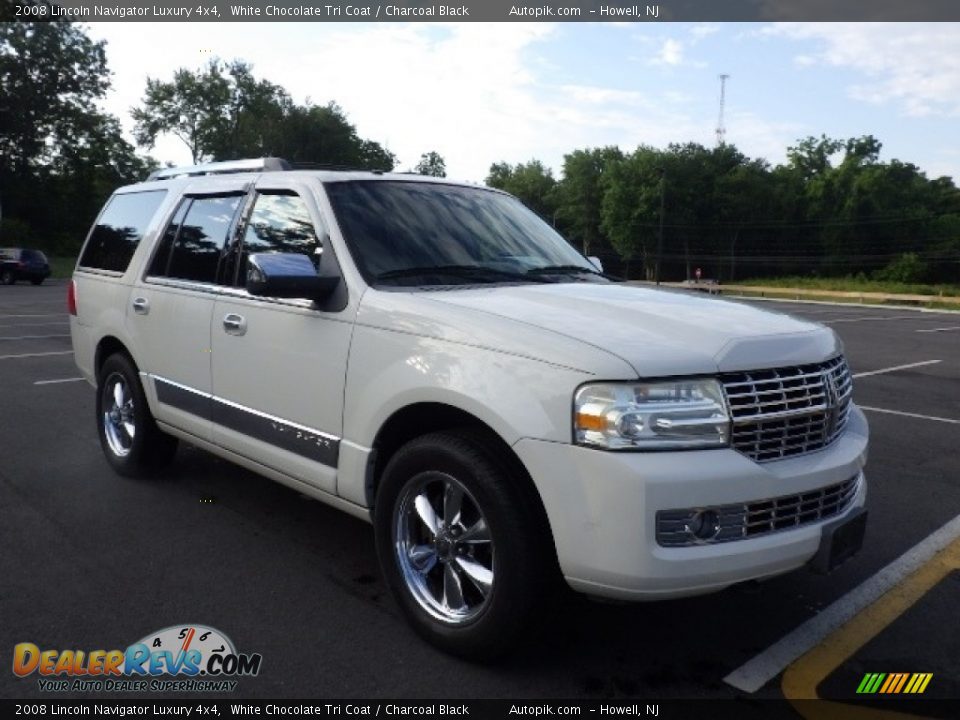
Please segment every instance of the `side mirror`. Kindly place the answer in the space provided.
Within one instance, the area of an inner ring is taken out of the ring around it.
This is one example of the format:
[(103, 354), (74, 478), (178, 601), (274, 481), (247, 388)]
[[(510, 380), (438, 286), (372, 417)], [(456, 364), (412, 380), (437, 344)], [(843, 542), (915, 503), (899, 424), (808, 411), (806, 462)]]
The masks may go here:
[(594, 266), (599, 272), (605, 272), (601, 261), (599, 257), (595, 256), (588, 256), (587, 258)]
[(320, 276), (307, 255), (291, 253), (259, 253), (248, 256), (247, 267), (246, 289), (251, 295), (262, 297), (305, 299), (316, 301), (322, 300), (331, 295), (340, 281), (340, 276)]

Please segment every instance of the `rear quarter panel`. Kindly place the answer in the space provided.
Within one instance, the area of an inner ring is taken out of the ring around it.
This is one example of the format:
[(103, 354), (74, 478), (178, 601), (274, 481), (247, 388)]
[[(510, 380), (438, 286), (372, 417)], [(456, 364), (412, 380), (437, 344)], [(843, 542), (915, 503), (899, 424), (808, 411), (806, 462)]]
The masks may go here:
[(70, 320), (72, 344), (76, 364), (85, 379), (93, 385), (96, 381), (96, 349), (104, 337), (113, 336), (129, 348), (130, 342), (125, 326), (125, 311), (130, 288), (121, 282), (121, 276), (117, 273), (100, 273), (82, 270), (77, 270), (72, 277), (76, 287), (77, 315)]

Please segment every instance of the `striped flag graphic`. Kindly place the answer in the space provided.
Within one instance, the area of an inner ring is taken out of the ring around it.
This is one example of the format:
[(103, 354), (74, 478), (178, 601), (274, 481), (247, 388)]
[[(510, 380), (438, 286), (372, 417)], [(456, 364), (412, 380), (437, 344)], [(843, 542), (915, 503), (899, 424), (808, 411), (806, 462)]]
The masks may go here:
[(856, 691), (857, 694), (921, 694), (925, 691), (933, 676), (933, 673), (866, 673)]

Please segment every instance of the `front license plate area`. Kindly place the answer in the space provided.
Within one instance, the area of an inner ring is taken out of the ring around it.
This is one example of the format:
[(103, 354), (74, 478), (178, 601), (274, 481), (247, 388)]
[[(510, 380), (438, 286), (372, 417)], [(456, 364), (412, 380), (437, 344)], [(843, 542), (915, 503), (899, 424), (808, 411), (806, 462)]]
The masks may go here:
[(822, 574), (829, 573), (858, 552), (863, 544), (868, 512), (863, 508), (858, 508), (845, 518), (823, 526), (819, 549), (809, 563), (810, 570)]

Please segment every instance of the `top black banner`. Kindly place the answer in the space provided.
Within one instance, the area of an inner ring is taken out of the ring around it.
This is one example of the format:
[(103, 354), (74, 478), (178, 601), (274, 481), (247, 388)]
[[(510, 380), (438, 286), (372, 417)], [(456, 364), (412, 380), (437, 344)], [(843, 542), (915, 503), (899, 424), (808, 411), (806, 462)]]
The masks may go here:
[(960, 20), (960, 4), (954, 0), (670, 0), (645, 4), (619, 0), (584, 0), (519, 2), (515, 0), (476, 0), (437, 2), (429, 0), (397, 0), (393, 2), (321, 0), (236, 0), (68, 0), (64, 2), (47, 2), (43, 0), (24, 0), (4, 9), (2, 19), (25, 20), (71, 19), (87, 22), (121, 21), (224, 22), (436, 22), (463, 21), (582, 22), (763, 21), (870, 21), (903, 22)]

